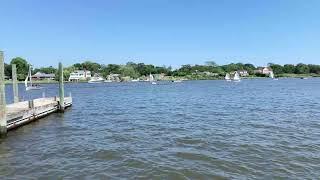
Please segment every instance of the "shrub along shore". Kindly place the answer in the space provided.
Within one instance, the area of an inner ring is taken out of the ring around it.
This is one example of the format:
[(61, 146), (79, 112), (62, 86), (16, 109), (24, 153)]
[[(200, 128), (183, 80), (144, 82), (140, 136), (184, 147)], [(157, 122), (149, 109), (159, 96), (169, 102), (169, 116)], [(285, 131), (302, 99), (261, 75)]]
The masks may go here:
[[(149, 74), (162, 74), (165, 78), (162, 80), (176, 80), (180, 79), (189, 80), (208, 80), (223, 79), (226, 73), (232, 73), (235, 71), (246, 71), (249, 75), (241, 78), (252, 78), (267, 77), (268, 75), (257, 73), (257, 70), (262, 68), (249, 63), (234, 63), (223, 65), (219, 65), (212, 61), (208, 61), (201, 65), (182, 65), (179, 69), (174, 69), (169, 66), (157, 66), (149, 64), (129, 62), (123, 65), (115, 64), (101, 64), (90, 61), (85, 61), (82, 63), (77, 63), (64, 68), (64, 75), (65, 81), (67, 81), (71, 73), (77, 70), (84, 70), (91, 71), (92, 76), (96, 73), (105, 78), (110, 74), (118, 74), (122, 77), (129, 77), (132, 79), (142, 79), (149, 76)], [(320, 77), (320, 65), (298, 63), (297, 65), (292, 64), (278, 65), (280, 64), (269, 63), (268, 67), (272, 69), (275, 77), (290, 77), (294, 78), (309, 77)], [(23, 82), (28, 73), (29, 63), (24, 59), (20, 57), (16, 57), (11, 60), (10, 64), (5, 64), (5, 75), (11, 80), (11, 64), (17, 64), (17, 74), (19, 81)], [(57, 68), (50, 66), (48, 67), (33, 68), (32, 73), (34, 74), (38, 72), (49, 74), (56, 74), (57, 78)], [(53, 80), (43, 80), (41, 81), (37, 81), (37, 83), (57, 83)]]

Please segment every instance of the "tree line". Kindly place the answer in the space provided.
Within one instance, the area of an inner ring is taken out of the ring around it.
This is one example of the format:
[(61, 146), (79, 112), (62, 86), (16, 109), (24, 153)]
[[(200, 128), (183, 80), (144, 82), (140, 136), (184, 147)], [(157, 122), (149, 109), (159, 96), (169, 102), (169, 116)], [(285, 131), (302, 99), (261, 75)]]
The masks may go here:
[[(106, 78), (110, 74), (119, 74), (122, 76), (129, 76), (133, 78), (138, 78), (142, 76), (147, 76), (150, 74), (164, 74), (168, 76), (176, 76), (181, 77), (194, 75), (194, 74), (206, 72), (214, 74), (219, 77), (223, 76), (227, 73), (239, 70), (246, 70), (249, 74), (254, 76), (254, 73), (257, 68), (260, 68), (252, 64), (248, 63), (232, 63), (224, 65), (219, 65), (212, 61), (205, 62), (205, 64), (199, 65), (189, 65), (191, 64), (183, 65), (179, 69), (174, 69), (169, 66), (157, 66), (150, 64), (139, 63), (129, 62), (123, 65), (115, 64), (101, 64), (91, 61), (86, 61), (74, 64), (68, 67), (64, 67), (64, 75), (66, 80), (72, 72), (76, 70), (87, 70), (92, 72), (92, 74), (97, 73)], [(272, 63), (267, 64), (273, 71), (275, 75), (292, 74), (311, 74), (320, 75), (320, 65), (310, 64), (306, 64), (300, 63), (295, 65), (293, 64), (287, 64), (283, 65)], [(10, 64), (5, 64), (5, 75), (11, 78), (11, 64), (16, 64), (17, 68), (17, 76), (19, 80), (24, 80), (28, 74), (29, 64), (25, 59), (20, 57), (16, 57), (11, 60)], [(38, 68), (33, 69), (32, 73), (42, 72), (48, 74), (58, 74), (57, 68), (51, 66)]]

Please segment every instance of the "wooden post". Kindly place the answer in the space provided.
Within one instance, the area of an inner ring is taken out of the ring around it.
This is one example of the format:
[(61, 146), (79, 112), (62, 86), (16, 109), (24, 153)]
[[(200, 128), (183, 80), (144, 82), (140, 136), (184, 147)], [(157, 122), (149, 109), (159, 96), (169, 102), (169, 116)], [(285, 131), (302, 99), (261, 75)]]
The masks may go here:
[(65, 107), (64, 102), (64, 84), (63, 69), (62, 63), (60, 61), (59, 66), (59, 94), (60, 98), (59, 103), (59, 108), (60, 112), (64, 112)]
[(13, 89), (14, 103), (18, 103), (19, 101), (18, 88), (17, 77), (17, 73), (16, 64), (12, 64), (12, 75)]
[(33, 109), (34, 107), (34, 101), (33, 100), (29, 100), (28, 103), (29, 109)]
[(5, 87), (4, 62), (3, 51), (0, 51), (0, 136), (2, 136), (6, 135), (7, 131), (6, 110), (6, 106), (5, 91)]

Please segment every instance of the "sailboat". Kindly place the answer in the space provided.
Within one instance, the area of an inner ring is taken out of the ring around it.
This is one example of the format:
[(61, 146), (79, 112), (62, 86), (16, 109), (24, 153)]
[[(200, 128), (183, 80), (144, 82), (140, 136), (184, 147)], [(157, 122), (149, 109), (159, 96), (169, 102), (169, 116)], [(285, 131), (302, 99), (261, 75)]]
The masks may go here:
[[(30, 65), (29, 64), (29, 69), (28, 74), (25, 80), (25, 85), (26, 91), (33, 90), (39, 90), (43, 88), (39, 86), (32, 83), (32, 77), (31, 70), (32, 66)], [(28, 83), (28, 79), (29, 81), (29, 86)]]
[(237, 71), (236, 71), (233, 78), (233, 81), (238, 82), (242, 81), (241, 80), (239, 75)]
[(100, 75), (96, 73), (88, 82), (89, 83), (101, 83), (105, 81), (105, 79), (103, 79), (103, 78), (99, 76)]
[(156, 85), (157, 84), (154, 80), (154, 78), (152, 74), (150, 72), (149, 78), (149, 82), (150, 80), (151, 84)]
[(278, 79), (274, 77), (274, 74), (272, 70), (269, 74), (269, 77), (273, 79), (274, 80), (278, 80)]
[(226, 73), (225, 80), (227, 81), (231, 81), (230, 74), (228, 73)]

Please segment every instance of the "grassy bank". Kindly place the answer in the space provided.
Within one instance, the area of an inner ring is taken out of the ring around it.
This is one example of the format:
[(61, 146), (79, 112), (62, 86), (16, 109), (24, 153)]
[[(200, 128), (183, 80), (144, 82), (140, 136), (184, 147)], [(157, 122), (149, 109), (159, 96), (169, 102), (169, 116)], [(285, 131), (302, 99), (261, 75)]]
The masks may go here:
[(315, 73), (309, 74), (291, 74), (285, 73), (287, 74), (279, 74), (275, 76), (278, 77), (282, 77), (293, 78), (297, 78), (312, 77), (320, 77), (320, 74), (313, 74)]
[[(182, 80), (223, 80), (224, 78), (224, 76), (211, 76), (191, 75), (187, 75), (185, 76), (168, 76), (161, 80), (165, 81)], [(277, 74), (276, 77), (279, 78), (296, 78), (315, 77), (320, 77), (320, 74)], [(58, 82), (59, 81), (51, 80), (42, 80), (40, 81), (33, 81), (34, 84), (57, 84)], [(267, 76), (263, 76), (249, 75), (251, 76), (242, 77), (242, 79), (255, 79), (270, 78)], [(89, 81), (83, 81), (73, 82), (65, 81), (65, 83), (86, 83)], [(11, 80), (7, 80), (6, 79), (5, 84), (12, 84), (12, 82)], [(24, 84), (24, 81), (18, 81), (19, 84)]]

